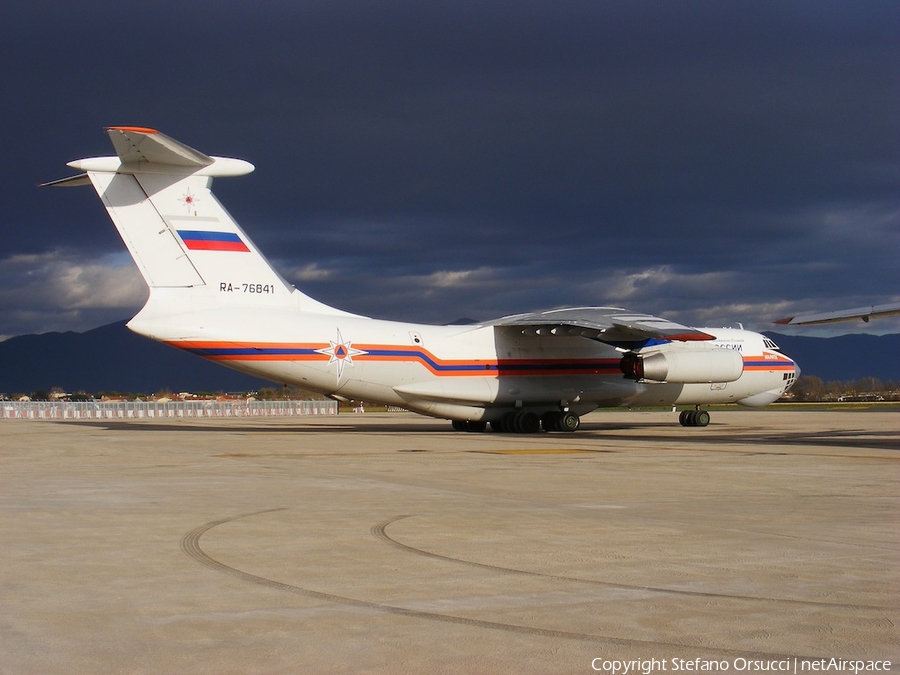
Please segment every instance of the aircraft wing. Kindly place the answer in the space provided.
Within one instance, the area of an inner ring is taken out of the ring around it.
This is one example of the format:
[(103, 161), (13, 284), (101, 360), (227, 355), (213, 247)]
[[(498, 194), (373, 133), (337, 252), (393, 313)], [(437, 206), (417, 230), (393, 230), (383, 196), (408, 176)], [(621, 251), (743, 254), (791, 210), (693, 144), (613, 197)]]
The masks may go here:
[(558, 309), (510, 316), (487, 323), (497, 327), (506, 327), (540, 335), (581, 336), (613, 344), (639, 342), (653, 339), (679, 341), (703, 341), (716, 339), (712, 335), (665, 319), (645, 314), (636, 313), (620, 308), (596, 307)]
[(831, 312), (801, 315), (779, 319), (773, 323), (784, 325), (817, 325), (847, 321), (854, 319), (861, 319), (866, 323), (872, 317), (900, 315), (900, 303), (885, 304), (861, 307)]

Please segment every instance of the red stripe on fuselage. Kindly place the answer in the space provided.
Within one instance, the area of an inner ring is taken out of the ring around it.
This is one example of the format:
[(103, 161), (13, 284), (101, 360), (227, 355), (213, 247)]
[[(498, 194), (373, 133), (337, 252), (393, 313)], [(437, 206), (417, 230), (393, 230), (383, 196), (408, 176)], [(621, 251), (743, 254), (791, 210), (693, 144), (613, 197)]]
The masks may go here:
[[(402, 347), (394, 345), (359, 345), (354, 343), (354, 348), (367, 353), (355, 354), (352, 359), (357, 362), (386, 362), (418, 364), (436, 376), (478, 377), (491, 376), (534, 376), (612, 374), (619, 373), (619, 358), (570, 359), (441, 359), (421, 347)], [(212, 341), (168, 341), (170, 346), (190, 351), (212, 361), (285, 362), (318, 362), (331, 360), (331, 356), (315, 351), (330, 346), (322, 343), (243, 343)]]

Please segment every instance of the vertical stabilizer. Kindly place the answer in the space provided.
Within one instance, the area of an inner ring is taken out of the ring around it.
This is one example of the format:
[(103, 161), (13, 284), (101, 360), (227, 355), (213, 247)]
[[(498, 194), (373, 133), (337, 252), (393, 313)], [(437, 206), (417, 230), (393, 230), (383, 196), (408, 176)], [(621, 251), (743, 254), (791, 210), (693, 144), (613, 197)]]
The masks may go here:
[(123, 174), (91, 171), (88, 175), (146, 283), (151, 289), (163, 287), (189, 287), (204, 286), (206, 282), (187, 255), (177, 234), (145, 192), (136, 176)]
[(140, 127), (112, 127), (107, 129), (117, 153), (117, 157), (99, 157), (73, 161), (68, 166), (84, 171), (84, 175), (53, 182), (47, 185), (83, 185), (89, 180), (99, 195), (150, 290), (150, 297), (144, 311), (155, 315), (221, 307), (260, 307), (282, 306), (316, 313), (346, 314), (307, 297), (295, 289), (278, 274), (211, 192), (212, 178), (242, 175), (253, 171), (253, 165), (242, 160), (208, 156), (154, 130)]

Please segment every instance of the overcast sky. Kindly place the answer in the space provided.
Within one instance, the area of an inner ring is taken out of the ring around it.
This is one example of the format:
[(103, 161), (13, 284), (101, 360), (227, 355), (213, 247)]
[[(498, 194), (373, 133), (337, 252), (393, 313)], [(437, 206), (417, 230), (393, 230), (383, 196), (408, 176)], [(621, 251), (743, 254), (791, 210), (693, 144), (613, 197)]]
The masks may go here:
[[(285, 277), (306, 293), (342, 309), (383, 318), (439, 323), (569, 305), (618, 305), (699, 326), (744, 325), (767, 330), (782, 315), (900, 301), (900, 3), (886, 2), (540, 2), (493, 0), (441, 2), (242, 1), (62, 2), (13, 0), (0, 23), (2, 150), (0, 208), (0, 336), (91, 328), (135, 314), (146, 296), (144, 286), (92, 188), (41, 190), (35, 184), (71, 174), (66, 161), (114, 152), (102, 128), (111, 125), (151, 126), (205, 153), (247, 159), (258, 169), (247, 177), (216, 180), (215, 193)], [(900, 332), (900, 318), (840, 325), (836, 332)]]

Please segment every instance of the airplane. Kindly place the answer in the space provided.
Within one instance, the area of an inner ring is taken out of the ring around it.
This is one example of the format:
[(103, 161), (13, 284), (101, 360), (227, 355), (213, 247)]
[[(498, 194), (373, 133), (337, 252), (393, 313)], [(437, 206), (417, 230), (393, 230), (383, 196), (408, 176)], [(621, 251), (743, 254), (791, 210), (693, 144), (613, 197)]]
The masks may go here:
[(775, 324), (795, 326), (821, 325), (825, 324), (849, 321), (855, 319), (860, 319), (867, 324), (872, 317), (879, 317), (900, 315), (900, 303), (888, 303), (890, 304), (873, 305), (829, 312), (798, 315), (784, 318), (774, 321)]
[(691, 328), (662, 318), (613, 307), (570, 307), (518, 314), (471, 325), (429, 325), (373, 319), (331, 307), (304, 294), (283, 279), (215, 197), (210, 189), (214, 178), (245, 175), (256, 168), (244, 160), (206, 155), (148, 127), (116, 126), (106, 128), (117, 156), (84, 158), (67, 164), (81, 174), (43, 184), (57, 186), (93, 185), (150, 290), (146, 305), (126, 324), (134, 332), (257, 377), (314, 391), (341, 401), (359, 400), (402, 408), (431, 417), (451, 420), (455, 430), (474, 432), (487, 429), (508, 433), (573, 432), (579, 428), (582, 415), (601, 407), (688, 406), (678, 417), (682, 427), (707, 427), (711, 417), (703, 405), (729, 403), (762, 407), (780, 398), (798, 378), (801, 369), (768, 338), (752, 331), (732, 328)]

